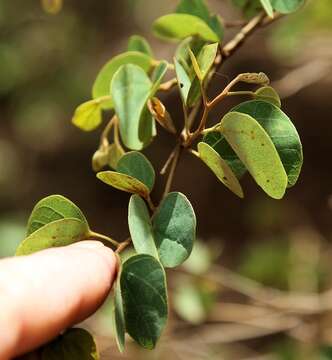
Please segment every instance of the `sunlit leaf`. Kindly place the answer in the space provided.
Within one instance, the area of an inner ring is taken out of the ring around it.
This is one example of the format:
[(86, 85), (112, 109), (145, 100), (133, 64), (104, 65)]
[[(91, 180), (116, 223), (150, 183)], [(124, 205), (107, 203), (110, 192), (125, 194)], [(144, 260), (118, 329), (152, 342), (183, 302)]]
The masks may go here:
[(44, 360), (98, 360), (100, 359), (95, 341), (91, 334), (87, 331), (83, 329), (79, 328), (73, 328), (68, 330), (50, 343), (44, 346), (42, 350), (41, 359)]
[(66, 219), (57, 220), (47, 224), (37, 230), (31, 234), (24, 240), (20, 244), (16, 251), (16, 255), (28, 255), (35, 252), (49, 248), (55, 247), (66, 246), (85, 239), (89, 237), (90, 232), (86, 223), (80, 220), (72, 218), (64, 218)]
[(186, 38), (190, 36), (197, 36), (207, 41), (214, 42), (218, 42), (219, 39), (216, 33), (201, 19), (199, 17), (187, 14), (170, 14), (161, 17), (154, 22), (153, 27), (154, 34), (159, 37), (163, 39), (180, 40)]
[(222, 159), (220, 155), (211, 147), (205, 142), (200, 142), (198, 145), (198, 149), (200, 157), (204, 162), (213, 172), (222, 183), (234, 193), (241, 198), (244, 197), (241, 185), (231, 169), (228, 165), (226, 161)]
[(274, 105), (280, 108), (281, 106), (281, 101), (279, 96), (277, 92), (272, 87), (268, 86), (266, 86), (259, 88), (255, 93), (255, 98), (258, 100), (269, 102)]
[(72, 123), (76, 126), (82, 130), (87, 131), (91, 131), (97, 128), (101, 124), (102, 120), (102, 106), (103, 102), (98, 99), (94, 99), (96, 100), (91, 100), (86, 102), (82, 104), (76, 109), (72, 119)]
[(166, 279), (164, 270), (160, 263), (152, 256), (144, 254), (141, 254), (130, 257), (123, 265), (120, 280), (122, 297), (123, 301), (126, 329), (130, 336), (138, 343), (145, 348), (149, 349), (153, 349), (162, 332), (167, 320), (168, 311), (166, 285)]
[(113, 171), (105, 171), (97, 173), (97, 178), (109, 185), (119, 190), (131, 193), (135, 193), (140, 195), (146, 199), (149, 194), (149, 188), (144, 184), (142, 182), (131, 176)]
[(271, 0), (272, 5), (275, 10), (281, 13), (285, 13), (285, 14), (297, 11), (300, 7), (304, 4), (305, 0)]
[(276, 199), (280, 199), (284, 196), (287, 186), (288, 178), (278, 153), (270, 137), (256, 120), (249, 115), (237, 112), (231, 112), (226, 114), (221, 123), (221, 130), (227, 140), (233, 149), (244, 164), (258, 185), (270, 196)]
[(32, 212), (28, 221), (27, 230), (27, 236), (28, 236), (40, 228), (51, 222), (58, 220), (70, 218), (77, 219), (84, 223), (88, 226), (87, 220), (80, 209), (71, 201), (63, 196), (59, 195), (51, 195), (40, 200), (35, 206)]
[(214, 32), (218, 35), (219, 39), (223, 38), (224, 31), (220, 17), (216, 15), (211, 15), (209, 10), (204, 0), (181, 0), (176, 10), (177, 13), (188, 14), (196, 16), (200, 18), (205, 21)]
[(279, 108), (266, 101), (253, 100), (240, 104), (231, 110), (251, 115), (264, 129), (270, 137), (276, 148), (286, 171), (288, 178), (288, 185), (292, 186), (296, 183), (300, 173), (303, 161), (302, 145), (296, 129), (286, 114), (282, 112)]
[[(126, 64), (133, 64), (138, 66), (146, 72), (151, 68), (152, 64), (152, 60), (150, 56), (140, 52), (134, 51), (130, 51), (116, 56), (106, 63), (99, 72), (93, 85), (92, 94), (94, 99), (110, 95), (111, 82), (114, 75), (120, 67)], [(103, 104), (103, 108), (112, 108), (113, 106), (112, 100)]]
[(132, 35), (129, 39), (128, 43), (128, 47), (127, 50), (129, 51), (133, 51), (140, 52), (147, 55), (151, 57), (153, 57), (153, 53), (151, 47), (148, 42), (144, 37), (137, 35)]
[(138, 254), (148, 254), (157, 258), (158, 258), (158, 253), (155, 245), (151, 221), (149, 212), (147, 207), (143, 199), (137, 195), (132, 195), (130, 199), (128, 213), (128, 221), (131, 238), (135, 249)]
[(191, 253), (196, 235), (196, 219), (194, 211), (188, 199), (183, 194), (176, 192), (172, 192), (167, 195), (161, 203), (156, 212), (153, 218), (153, 228), (155, 240), (161, 262), (166, 267), (174, 267), (179, 265), (187, 259)]
[(115, 333), (116, 340), (118, 348), (121, 353), (124, 351), (125, 345), (125, 320), (124, 315), (123, 304), (120, 285), (121, 269), (119, 269), (118, 276), (118, 278), (116, 282), (114, 298), (113, 313), (113, 321)]
[(114, 76), (111, 85), (111, 93), (115, 109), (119, 119), (120, 129), (120, 133), (123, 143), (129, 148), (133, 150), (140, 150), (150, 143), (155, 133), (154, 122), (147, 109), (149, 117), (144, 116), (146, 111), (146, 104), (152, 89), (152, 83), (142, 68), (135, 65), (129, 64), (121, 67)]
[(218, 131), (211, 131), (204, 136), (203, 141), (209, 145), (225, 160), (233, 172), (239, 180), (246, 172), (246, 168), (245, 167), (234, 151), (230, 146), (222, 133)]
[(158, 122), (161, 126), (170, 132), (174, 134), (176, 133), (176, 129), (174, 125), (173, 121), (170, 115), (166, 109), (164, 105), (159, 99), (154, 97), (155, 98), (151, 98), (148, 104), (149, 109), (152, 115)]
[(149, 160), (140, 152), (133, 151), (127, 153), (123, 156), (118, 163), (117, 172), (128, 175), (136, 179), (145, 184), (148, 189), (152, 191), (154, 185), (155, 179), (155, 172), (153, 167)]
[(274, 14), (273, 9), (271, 2), (271, 0), (260, 0), (263, 7), (266, 12), (270, 18), (273, 18)]

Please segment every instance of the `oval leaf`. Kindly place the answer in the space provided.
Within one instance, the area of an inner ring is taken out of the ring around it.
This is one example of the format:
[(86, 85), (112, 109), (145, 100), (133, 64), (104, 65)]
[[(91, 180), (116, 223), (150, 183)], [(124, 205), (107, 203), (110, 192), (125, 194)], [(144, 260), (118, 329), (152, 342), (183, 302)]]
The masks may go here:
[(277, 151), (271, 139), (265, 131), (256, 120), (249, 115), (237, 112), (229, 112), (222, 120), (220, 129), (233, 149), (244, 164), (259, 186), (270, 196), (276, 199), (280, 199), (284, 196), (287, 185), (287, 175), (284, 168)]
[(140, 150), (150, 143), (155, 132), (154, 126), (154, 122), (147, 109), (147, 112), (150, 117), (144, 117), (147, 101), (151, 93), (152, 87), (152, 83), (144, 71), (138, 66), (129, 64), (121, 67), (114, 76), (111, 85), (111, 93), (115, 109), (119, 119), (120, 127), (120, 132), (123, 143), (129, 148), (135, 150)]
[(143, 199), (137, 195), (132, 195), (130, 199), (128, 213), (128, 221), (131, 238), (135, 249), (137, 253), (142, 254), (148, 254), (157, 258), (158, 258), (158, 253), (155, 244), (153, 234), (152, 226), (150, 216), (148, 209)]
[(265, 86), (260, 88), (255, 92), (255, 98), (258, 100), (269, 102), (274, 105), (280, 108), (281, 106), (281, 101), (279, 96), (275, 89), (269, 86)]
[(105, 171), (97, 173), (97, 178), (109, 185), (119, 190), (131, 193), (135, 193), (140, 195), (146, 199), (149, 195), (149, 188), (144, 184), (140, 181), (128, 175), (112, 171)]
[(204, 162), (214, 173), (221, 182), (234, 193), (241, 198), (243, 198), (243, 191), (241, 186), (237, 178), (234, 174), (230, 167), (228, 166), (227, 162), (223, 160), (220, 156), (214, 149), (204, 142), (200, 142), (198, 145), (198, 149), (200, 157)]
[(27, 236), (28, 236), (40, 228), (51, 222), (67, 218), (72, 218), (77, 219), (83, 222), (88, 228), (88, 223), (85, 217), (80, 209), (72, 202), (68, 199), (60, 195), (51, 195), (39, 201), (35, 206), (33, 210), (28, 221), (27, 230)]
[(201, 19), (199, 17), (187, 14), (170, 14), (161, 17), (154, 22), (153, 27), (154, 34), (159, 37), (163, 39), (176, 39), (180, 40), (186, 38), (190, 36), (197, 36), (207, 41), (214, 42), (218, 42), (219, 40), (218, 35)]
[(155, 179), (155, 172), (153, 167), (149, 160), (140, 152), (133, 151), (124, 154), (118, 163), (117, 172), (128, 175), (138, 180), (147, 186), (150, 191), (152, 191), (154, 185)]
[(220, 17), (216, 15), (211, 15), (208, 8), (203, 0), (181, 0), (176, 10), (177, 13), (181, 13), (193, 15), (198, 17), (205, 21), (214, 32), (218, 35), (219, 39), (222, 39), (224, 32), (222, 23)]
[(83, 329), (79, 328), (73, 328), (68, 330), (63, 334), (50, 343), (44, 346), (42, 352), (41, 359), (44, 360), (99, 360), (99, 356), (94, 338), (92, 336), (89, 332)]
[(82, 130), (87, 131), (91, 131), (97, 128), (101, 124), (102, 120), (102, 102), (96, 99), (97, 100), (91, 100), (84, 103), (79, 106), (75, 111), (72, 121), (73, 124)]
[[(104, 65), (98, 74), (95, 81), (93, 85), (92, 94), (94, 99), (110, 95), (110, 88), (112, 79), (114, 75), (120, 67), (126, 64), (134, 64), (138, 66), (146, 72), (151, 68), (152, 64), (152, 60), (150, 56), (136, 51), (129, 51), (114, 57)], [(108, 103), (103, 104), (103, 108), (112, 108), (113, 106), (112, 100), (107, 102)]]
[(130, 51), (134, 51), (142, 53), (147, 55), (151, 57), (153, 57), (153, 53), (151, 48), (148, 42), (144, 37), (137, 35), (132, 35), (129, 39), (128, 43), (128, 47), (127, 50)]
[(176, 192), (172, 192), (167, 195), (158, 208), (153, 218), (153, 228), (155, 240), (161, 262), (166, 267), (174, 267), (179, 265), (187, 259), (191, 253), (196, 235), (196, 219), (194, 211), (188, 199), (183, 194)]
[(38, 251), (43, 250), (48, 248), (66, 246), (79, 241), (83, 240), (89, 236), (89, 229), (86, 223), (80, 220), (71, 218), (67, 218), (51, 222), (40, 228), (21, 242), (16, 251), (16, 255), (28, 255)]
[(130, 257), (123, 265), (120, 279), (121, 291), (123, 301), (126, 329), (130, 336), (139, 344), (145, 348), (149, 349), (153, 349), (162, 332), (167, 320), (168, 311), (166, 285), (166, 279), (164, 270), (160, 263), (152, 256), (144, 254), (141, 254)]
[(303, 158), (302, 145), (296, 129), (287, 115), (278, 108), (270, 103), (264, 101), (254, 100), (240, 104), (231, 110), (247, 114), (254, 118), (264, 129), (270, 137), (276, 148), (283, 164), (288, 177), (288, 183), (289, 187), (293, 186), (297, 181), (302, 168)]
[(226, 162), (238, 179), (240, 179), (247, 171), (244, 165), (230, 146), (224, 136), (220, 131), (211, 131), (204, 136), (203, 141), (215, 150)]

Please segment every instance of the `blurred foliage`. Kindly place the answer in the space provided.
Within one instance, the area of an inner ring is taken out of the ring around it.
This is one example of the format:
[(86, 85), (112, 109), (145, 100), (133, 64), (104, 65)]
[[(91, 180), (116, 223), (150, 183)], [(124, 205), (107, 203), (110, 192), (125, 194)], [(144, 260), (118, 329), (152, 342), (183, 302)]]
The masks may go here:
[(270, 45), (274, 55), (279, 58), (289, 59), (298, 56), (301, 51), (305, 50), (304, 43), (308, 43), (309, 40), (315, 37), (322, 37), (324, 33), (329, 36), (332, 29), (332, 8), (330, 0), (309, 0), (302, 10), (292, 15), (291, 21), (282, 21), (271, 33), (271, 41)]

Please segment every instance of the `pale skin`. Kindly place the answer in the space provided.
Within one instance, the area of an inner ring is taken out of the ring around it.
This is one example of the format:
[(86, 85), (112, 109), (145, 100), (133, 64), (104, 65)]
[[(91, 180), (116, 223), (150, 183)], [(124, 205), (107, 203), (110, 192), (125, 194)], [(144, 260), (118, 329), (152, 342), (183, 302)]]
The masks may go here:
[(65, 329), (87, 318), (99, 308), (111, 290), (117, 270), (117, 260), (113, 251), (96, 241), (85, 241), (63, 248), (57, 248), (45, 250), (32, 255), (5, 259), (0, 261), (0, 360), (7, 360), (28, 352), (51, 340)]

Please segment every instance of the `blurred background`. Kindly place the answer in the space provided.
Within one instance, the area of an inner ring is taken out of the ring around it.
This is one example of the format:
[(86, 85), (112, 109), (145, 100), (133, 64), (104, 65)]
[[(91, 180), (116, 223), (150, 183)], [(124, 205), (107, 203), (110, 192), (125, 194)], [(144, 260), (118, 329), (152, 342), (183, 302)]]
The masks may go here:
[[(240, 200), (218, 183), (204, 164), (187, 154), (182, 158), (173, 187), (187, 195), (196, 210), (199, 241), (191, 258), (179, 272), (169, 272), (172, 313), (166, 333), (155, 352), (140, 351), (130, 340), (125, 356), (119, 357), (112, 335), (111, 309), (108, 302), (85, 325), (95, 333), (104, 359), (165, 359), (171, 356), (178, 359), (332, 359), (332, 311), (332, 271), (331, 267), (332, 253), (332, 122), (330, 118), (332, 79), (332, 0), (310, 0), (304, 9), (258, 32), (228, 61), (217, 74), (211, 87), (211, 95), (224, 87), (227, 82), (239, 72), (265, 71), (283, 98), (283, 108), (296, 125), (304, 146), (304, 167), (298, 183), (281, 201), (270, 200), (247, 175), (243, 182), (246, 198)], [(157, 57), (171, 61), (175, 46), (154, 39), (149, 28), (156, 17), (174, 10), (177, 0), (56, 0), (53, 8), (48, 0), (0, 0), (0, 257), (10, 256), (25, 235), (25, 227), (29, 213), (39, 199), (50, 194), (62, 194), (74, 201), (85, 213), (94, 229), (120, 240), (127, 238), (127, 204), (129, 196), (97, 181), (91, 167), (91, 157), (98, 145), (100, 130), (90, 133), (83, 133), (71, 125), (71, 117), (77, 105), (90, 98), (91, 86), (100, 67), (113, 56), (125, 50), (129, 35), (141, 34), (149, 40)], [(159, 128), (160, 137), (145, 152), (157, 170), (161, 168), (174, 144), (174, 138)], [(242, 15), (226, 0), (209, 0), (210, 7), (227, 21), (240, 20)], [(183, 120), (178, 95), (175, 90), (162, 98), (176, 123), (181, 126)], [(235, 103), (234, 99), (225, 101), (214, 115), (216, 120)], [(160, 178), (152, 198), (158, 199), (165, 180)], [(235, 34), (238, 29), (229, 29), (225, 39)]]

